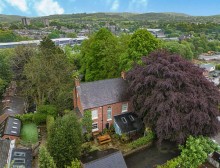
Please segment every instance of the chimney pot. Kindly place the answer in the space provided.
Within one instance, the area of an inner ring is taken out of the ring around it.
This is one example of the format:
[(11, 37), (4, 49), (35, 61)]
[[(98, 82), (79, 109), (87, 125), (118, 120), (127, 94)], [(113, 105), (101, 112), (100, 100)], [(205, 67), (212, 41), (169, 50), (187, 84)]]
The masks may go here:
[(123, 71), (121, 73), (121, 79), (122, 77), (125, 81), (126, 79), (126, 73), (127, 72)]
[(75, 87), (80, 86), (80, 79), (79, 78), (75, 78)]

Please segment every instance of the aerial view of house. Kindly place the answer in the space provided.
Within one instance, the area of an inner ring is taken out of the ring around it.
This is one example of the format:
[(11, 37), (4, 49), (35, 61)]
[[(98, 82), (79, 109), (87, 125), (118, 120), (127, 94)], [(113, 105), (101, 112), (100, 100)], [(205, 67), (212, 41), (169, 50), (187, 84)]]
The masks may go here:
[(58, 0), (1, 0), (0, 5), (0, 168), (172, 168), (220, 168), (220, 162), (220, 16), (220, 0), (195, 0), (191, 1), (175, 0), (170, 1), (152, 0)]

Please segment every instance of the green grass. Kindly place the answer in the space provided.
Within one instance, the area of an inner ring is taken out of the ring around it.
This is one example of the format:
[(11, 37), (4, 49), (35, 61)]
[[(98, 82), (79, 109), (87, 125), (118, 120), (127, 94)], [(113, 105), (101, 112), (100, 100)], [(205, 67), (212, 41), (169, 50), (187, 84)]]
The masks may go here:
[(37, 142), (38, 140), (38, 134), (37, 125), (33, 123), (26, 123), (22, 126), (21, 133), (21, 138), (24, 143), (30, 143), (32, 144)]

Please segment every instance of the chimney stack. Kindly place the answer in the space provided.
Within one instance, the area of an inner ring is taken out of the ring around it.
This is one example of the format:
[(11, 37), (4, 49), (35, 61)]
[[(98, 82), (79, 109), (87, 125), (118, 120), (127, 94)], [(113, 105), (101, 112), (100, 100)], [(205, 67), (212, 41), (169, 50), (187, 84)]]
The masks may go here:
[(75, 78), (75, 87), (80, 86), (80, 80), (77, 76), (77, 78)]
[(126, 80), (126, 73), (127, 72), (123, 71), (121, 73), (121, 78), (125, 80)]

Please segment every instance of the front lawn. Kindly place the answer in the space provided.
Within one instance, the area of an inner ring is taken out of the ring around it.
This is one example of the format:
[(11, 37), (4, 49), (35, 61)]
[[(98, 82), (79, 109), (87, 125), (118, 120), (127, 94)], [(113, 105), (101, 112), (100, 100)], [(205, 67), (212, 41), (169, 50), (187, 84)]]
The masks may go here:
[(38, 140), (38, 132), (37, 125), (33, 123), (26, 123), (24, 124), (23, 125), (21, 131), (21, 139), (23, 143), (32, 144), (36, 143)]

